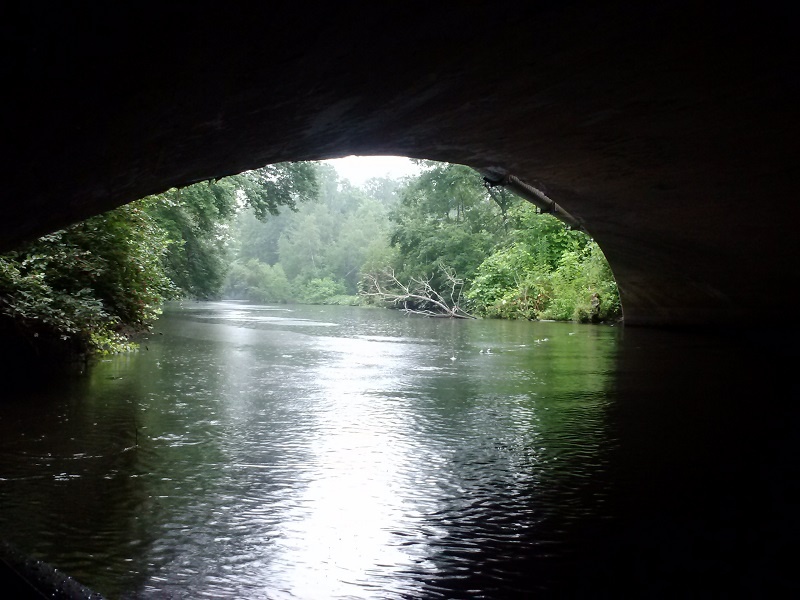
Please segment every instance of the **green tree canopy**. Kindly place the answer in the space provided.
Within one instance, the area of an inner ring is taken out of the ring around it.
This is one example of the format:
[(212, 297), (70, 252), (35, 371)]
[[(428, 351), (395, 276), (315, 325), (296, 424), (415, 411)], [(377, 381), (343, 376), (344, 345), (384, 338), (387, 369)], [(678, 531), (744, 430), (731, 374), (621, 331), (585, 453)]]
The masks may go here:
[[(152, 196), (46, 236), (0, 257), (0, 328), (15, 331), (36, 345), (77, 351), (114, 351), (126, 346), (126, 333), (150, 327), (164, 300), (181, 295), (203, 298), (218, 296), (228, 268), (229, 225), (236, 212), (247, 206), (261, 219), (277, 213), (279, 206), (295, 209), (298, 203), (316, 198), (316, 165), (283, 163), (215, 181), (204, 182)], [(289, 287), (281, 269), (271, 271), (274, 289)]]

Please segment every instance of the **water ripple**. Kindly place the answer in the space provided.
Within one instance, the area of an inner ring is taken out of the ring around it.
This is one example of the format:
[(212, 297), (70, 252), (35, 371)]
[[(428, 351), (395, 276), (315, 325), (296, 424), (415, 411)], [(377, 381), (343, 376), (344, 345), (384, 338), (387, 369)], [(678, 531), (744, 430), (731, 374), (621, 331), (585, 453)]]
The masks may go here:
[(117, 597), (234, 598), (484, 598), (545, 585), (549, 568), (569, 552), (568, 532), (597, 512), (608, 492), (597, 479), (607, 466), (605, 363), (595, 355), (598, 340), (571, 335), (554, 327), (528, 341), (523, 323), (516, 339), (493, 338), (493, 323), (455, 324), (342, 311), (334, 328), (332, 314), (268, 313), (242, 305), (206, 304), (165, 317), (146, 354), (98, 365), (89, 387), (54, 401), (61, 408), (37, 424), (23, 408), (17, 420), (5, 417), (0, 426), (19, 429), (16, 443), (0, 442), (0, 499), (6, 515), (18, 515), (12, 539), (38, 539), (35, 550), (97, 590)]

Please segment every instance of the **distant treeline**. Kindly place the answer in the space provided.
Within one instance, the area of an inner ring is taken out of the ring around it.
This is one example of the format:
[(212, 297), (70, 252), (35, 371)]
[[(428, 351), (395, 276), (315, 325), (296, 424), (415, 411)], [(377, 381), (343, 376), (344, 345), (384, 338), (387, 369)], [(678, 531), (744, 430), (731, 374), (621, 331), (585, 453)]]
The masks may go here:
[[(421, 174), (404, 180), (372, 179), (361, 189), (339, 180), (331, 166), (318, 166), (319, 199), (262, 223), (248, 211), (239, 212), (231, 230), (233, 259), (224, 290), (226, 297), (256, 302), (277, 303), (288, 302), (408, 305), (398, 301), (420, 281), (470, 313), (486, 317), (591, 321), (611, 321), (620, 317), (619, 297), (611, 270), (597, 244), (584, 233), (572, 230), (550, 215), (538, 214), (535, 207), (500, 188), (488, 189), (477, 172), (461, 165), (420, 161)], [(458, 297), (451, 297), (452, 278), (459, 280)]]

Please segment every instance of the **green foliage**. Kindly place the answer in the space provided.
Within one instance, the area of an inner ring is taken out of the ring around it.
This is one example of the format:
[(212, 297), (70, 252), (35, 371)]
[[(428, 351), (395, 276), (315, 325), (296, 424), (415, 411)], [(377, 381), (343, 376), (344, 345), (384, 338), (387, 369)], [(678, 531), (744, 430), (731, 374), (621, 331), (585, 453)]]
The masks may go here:
[(279, 215), (263, 221), (258, 220), (252, 210), (241, 210), (232, 224), (230, 232), (231, 242), (228, 247), (230, 251), (230, 256), (236, 261), (245, 261), (252, 258), (271, 265), (280, 261), (278, 242), (283, 232), (295, 216), (293, 212), (284, 212)]
[(224, 225), (235, 209), (235, 190), (229, 180), (216, 183), (204, 182), (181, 189), (173, 189), (154, 197), (158, 199), (153, 208), (153, 215), (172, 241), (166, 253), (164, 267), (169, 277), (184, 294), (196, 298), (213, 298), (222, 283), (227, 265), (224, 259), (226, 239)]
[(173, 241), (168, 250), (165, 265), (169, 277), (187, 296), (205, 299), (217, 297), (221, 292), (230, 262), (229, 253), (231, 220), (242, 206), (249, 207), (254, 219), (265, 220), (272, 215), (277, 215), (281, 206), (295, 210), (298, 202), (315, 200), (318, 188), (314, 163), (280, 163), (219, 180), (199, 183), (180, 189), (173, 189), (155, 197), (158, 201), (154, 208), (154, 216)]
[(256, 259), (250, 259), (245, 262), (235, 261), (231, 266), (226, 283), (225, 292), (226, 297), (258, 303), (284, 303), (289, 302), (292, 296), (290, 283), (281, 265), (271, 266)]
[(317, 179), (317, 172), (319, 168), (315, 162), (295, 162), (273, 164), (254, 170), (245, 172), (230, 178), (241, 193), (244, 204), (250, 207), (258, 220), (266, 220), (268, 216), (278, 216), (281, 207), (286, 207), (292, 210), (296, 210), (298, 203), (315, 199), (320, 191)]
[[(357, 291), (362, 268), (370, 257), (388, 247), (386, 232), (387, 223), (385, 203), (391, 203), (395, 187), (387, 180), (372, 180), (367, 187), (376, 190), (381, 196), (381, 200), (369, 197), (364, 190), (339, 181), (333, 168), (326, 166), (318, 168), (320, 196), (318, 202), (306, 204), (295, 213), (283, 214), (264, 223), (259, 223), (249, 211), (244, 211), (235, 222), (234, 229), (235, 265), (243, 265), (252, 257), (275, 267), (280, 266), (292, 285), (291, 301), (305, 303), (331, 303), (333, 296), (343, 296), (335, 301), (351, 304)], [(242, 298), (241, 273), (232, 270), (225, 288), (226, 296)], [(330, 282), (336, 283), (335, 288), (328, 288)]]
[(314, 206), (298, 215), (280, 237), (278, 245), (281, 265), (290, 279), (322, 277), (329, 274), (328, 263), (326, 249), (330, 244), (331, 238), (334, 233), (330, 219), (330, 212), (323, 206)]
[(504, 236), (503, 219), (483, 185), (479, 175), (470, 168), (459, 165), (425, 162), (425, 171), (401, 190), (401, 204), (389, 215), (392, 222), (390, 244), (397, 249), (396, 262), (390, 266), (400, 280), (432, 277), (431, 284), (437, 291), (446, 288), (447, 283), (440, 266), (444, 265), (469, 282), (477, 268)]
[[(538, 215), (531, 205), (500, 190), (486, 190), (479, 175), (467, 167), (421, 161), (422, 173), (401, 183), (383, 178), (371, 180), (362, 190), (338, 179), (332, 167), (307, 163), (272, 165), (239, 175), (167, 191), (43, 237), (14, 252), (0, 256), (0, 329), (24, 334), (37, 345), (79, 352), (114, 352), (129, 347), (127, 333), (148, 328), (158, 316), (160, 303), (171, 297), (215, 298), (223, 288), (228, 297), (263, 303), (291, 302), (357, 304), (369, 281), (378, 281), (381, 273), (392, 273), (400, 290), (414, 282), (422, 282), (429, 297), (449, 298), (456, 280), (472, 311), (489, 317), (597, 321), (616, 319), (620, 313), (619, 296), (609, 267), (596, 243), (581, 232), (571, 231), (553, 217)], [(293, 210), (278, 216), (279, 207)]]
[[(233, 234), (236, 257), (225, 290), (230, 297), (269, 302), (287, 301), (328, 304), (343, 293), (347, 299), (361, 292), (363, 302), (375, 302), (369, 282), (381, 279), (383, 273), (393, 273), (401, 287), (413, 281), (425, 281), (433, 292), (447, 295), (450, 285), (447, 272), (462, 280), (469, 310), (488, 317), (537, 319), (612, 320), (620, 315), (619, 298), (610, 269), (596, 244), (584, 233), (571, 230), (552, 216), (538, 214), (533, 206), (501, 189), (487, 190), (477, 171), (458, 165), (420, 161), (422, 173), (401, 183), (383, 179), (372, 180), (361, 190), (338, 180), (332, 167), (318, 167), (319, 201), (261, 223), (249, 212), (242, 213), (236, 221)], [(268, 268), (281, 270), (291, 285), (271, 283)]]
[(345, 296), (345, 286), (341, 283), (329, 277), (323, 278), (315, 278), (305, 282), (297, 282), (296, 287), (295, 296), (299, 302), (307, 304), (334, 304), (333, 299)]
[(479, 267), (467, 297), (471, 301), (471, 305), (478, 313), (489, 317), (534, 319), (538, 318), (551, 293), (546, 265), (537, 264), (536, 257), (524, 244), (515, 243), (492, 254)]
[(44, 343), (60, 340), (65, 351), (83, 352), (88, 351), (113, 352), (129, 348), (124, 331), (148, 328), (158, 315), (160, 304), (177, 291), (162, 270), (161, 261), (169, 242), (148, 211), (152, 201), (140, 201), (43, 237), (20, 249), (0, 257), (0, 313), (30, 337)]
[(617, 288), (608, 264), (596, 243), (592, 241), (582, 251), (568, 251), (563, 254), (556, 270), (551, 274), (552, 290), (552, 301), (542, 313), (543, 317), (558, 320), (571, 320), (583, 322), (597, 322), (618, 318), (620, 311), (620, 306)]
[(393, 251), (373, 256), (368, 270), (362, 269), (374, 281), (384, 272), (392, 272), (400, 283), (425, 280), (436, 293), (444, 293), (448, 287), (442, 265), (465, 281), (464, 289), (470, 310), (487, 317), (595, 321), (618, 319), (621, 312), (618, 293), (609, 266), (597, 245), (583, 232), (571, 230), (552, 216), (539, 214), (529, 203), (513, 198), (503, 190), (487, 190), (476, 172), (461, 166), (423, 162), (424, 172), (400, 191), (400, 204), (391, 213), (390, 243)]
[[(130, 347), (126, 334), (151, 327), (165, 299), (185, 295), (202, 298), (217, 296), (228, 268), (229, 223), (242, 206), (249, 206), (260, 219), (276, 213), (280, 205), (294, 209), (298, 202), (314, 198), (317, 188), (314, 164), (277, 164), (213, 182), (204, 182), (144, 199), (46, 236), (0, 258), (0, 328), (28, 340), (35, 348), (64, 354), (119, 351)], [(291, 286), (281, 268), (257, 262), (238, 265), (239, 287), (259, 301), (288, 301)]]
[[(256, 302), (283, 303), (291, 299), (291, 286), (282, 266), (273, 264), (278, 251), (277, 242), (287, 220), (279, 215), (280, 206), (296, 210), (299, 203), (316, 200), (319, 189), (317, 174), (323, 168), (313, 163), (283, 163), (267, 166), (214, 182), (208, 182), (169, 192), (177, 197), (177, 201), (165, 204), (171, 212), (162, 211), (160, 218), (183, 242), (170, 253), (171, 276), (188, 295), (201, 298), (217, 297), (223, 290), (227, 296)], [(241, 213), (235, 225), (238, 235), (237, 258), (231, 264), (230, 255), (232, 218), (237, 212)]]
[(562, 251), (555, 268), (551, 267), (546, 255), (518, 242), (493, 254), (481, 265), (468, 295), (474, 309), (484, 316), (506, 318), (571, 320), (582, 322), (597, 322), (618, 319), (621, 313), (618, 291), (609, 266), (598, 245), (588, 238), (578, 249)]

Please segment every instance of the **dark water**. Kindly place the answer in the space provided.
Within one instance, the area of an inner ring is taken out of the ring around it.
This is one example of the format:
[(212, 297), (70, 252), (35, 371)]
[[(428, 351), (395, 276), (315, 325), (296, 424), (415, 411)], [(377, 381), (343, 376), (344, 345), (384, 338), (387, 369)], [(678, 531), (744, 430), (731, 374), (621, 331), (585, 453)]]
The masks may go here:
[(138, 353), (103, 361), (83, 375), (7, 390), (0, 406), (0, 536), (111, 598), (488, 598), (555, 596), (615, 597), (622, 592), (644, 597), (757, 596), (797, 589), (790, 556), (796, 541), (796, 384), (783, 363), (746, 339), (716, 338), (568, 324), (409, 318), (393, 312), (341, 307), (270, 308), (221, 303), (188, 303), (169, 309)]

